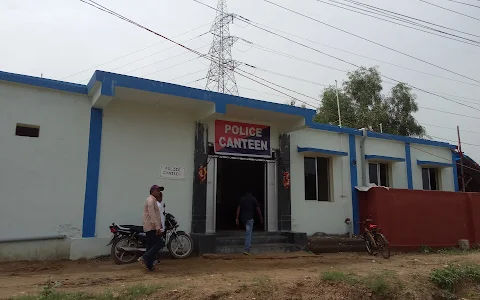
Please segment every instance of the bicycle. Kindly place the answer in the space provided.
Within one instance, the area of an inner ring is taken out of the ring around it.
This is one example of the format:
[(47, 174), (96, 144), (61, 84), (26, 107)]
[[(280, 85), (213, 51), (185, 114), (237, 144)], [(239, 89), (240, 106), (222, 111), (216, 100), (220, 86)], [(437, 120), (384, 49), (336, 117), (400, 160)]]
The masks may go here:
[(389, 259), (390, 255), (389, 243), (385, 236), (381, 232), (381, 228), (376, 224), (375, 224), (373, 219), (367, 219), (361, 223), (364, 225), (364, 231), (363, 237), (366, 245), (367, 251), (370, 255), (374, 255), (378, 254), (373, 250), (378, 250), (385, 259)]

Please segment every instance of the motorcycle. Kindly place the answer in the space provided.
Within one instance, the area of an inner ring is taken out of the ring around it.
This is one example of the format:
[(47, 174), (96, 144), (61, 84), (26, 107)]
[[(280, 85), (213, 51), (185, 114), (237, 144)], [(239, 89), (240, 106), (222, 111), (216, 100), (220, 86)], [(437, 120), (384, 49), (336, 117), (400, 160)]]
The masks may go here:
[[(110, 242), (107, 246), (111, 245), (111, 254), (117, 264), (127, 264), (136, 261), (146, 250), (146, 235), (143, 230), (143, 226), (127, 225), (120, 225), (113, 223), (109, 228), (113, 236)], [(185, 231), (176, 231), (179, 226), (174, 216), (169, 213), (164, 213), (165, 217), (165, 226), (163, 236), (167, 248), (172, 257), (179, 259), (184, 259), (190, 256), (193, 251), (193, 240)]]

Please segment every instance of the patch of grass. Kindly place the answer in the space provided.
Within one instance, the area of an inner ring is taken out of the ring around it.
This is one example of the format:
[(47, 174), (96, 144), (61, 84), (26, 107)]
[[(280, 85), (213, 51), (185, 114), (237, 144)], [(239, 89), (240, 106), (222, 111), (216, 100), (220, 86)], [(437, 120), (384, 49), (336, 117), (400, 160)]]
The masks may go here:
[(442, 269), (436, 269), (431, 272), (430, 276), (430, 280), (439, 287), (443, 289), (447, 290), (451, 292), (454, 291), (456, 285), (461, 282), (467, 280), (476, 283), (480, 283), (480, 265), (474, 265), (456, 266), (452, 265)]
[(39, 295), (21, 296), (12, 298), (12, 300), (115, 300), (113, 299), (132, 300), (143, 299), (144, 297), (152, 294), (157, 291), (160, 287), (154, 286), (140, 285), (129, 287), (125, 289), (118, 292), (109, 292), (98, 295), (89, 294), (81, 292), (72, 293), (68, 293), (56, 291), (54, 287), (52, 287), (47, 285), (41, 288), (43, 289)]
[(263, 276), (259, 277), (254, 277), (252, 287), (255, 294), (259, 294), (267, 293), (273, 290), (274, 289), (274, 285), (269, 278), (265, 277), (266, 276)]
[(344, 282), (352, 285), (358, 283), (358, 280), (354, 275), (350, 274), (346, 274), (342, 272), (336, 271), (327, 271), (329, 272), (324, 272), (321, 277), (321, 279), (325, 281), (336, 282)]
[(395, 298), (395, 297), (402, 288), (403, 290), (403, 285), (396, 275), (394, 271), (386, 270), (383, 272), (360, 277), (353, 274), (347, 274), (342, 272), (336, 271), (332, 271), (326, 272), (321, 275), (321, 280), (337, 283), (347, 283), (351, 285), (356, 285), (363, 286), (370, 290), (372, 294), (380, 297), (383, 299)]
[(444, 249), (441, 249), (436, 251), (436, 253), (440, 254), (449, 255), (461, 255), (468, 254), (472, 253), (479, 252), (479, 250), (475, 248), (472, 248), (468, 250), (462, 250), (458, 248), (448, 248)]
[(425, 254), (430, 253), (434, 253), (435, 251), (430, 247), (426, 245), (421, 245), (419, 251), (421, 253)]
[(382, 272), (375, 274), (371, 274), (367, 276), (362, 279), (362, 283), (370, 290), (373, 295), (379, 296), (385, 299), (396, 298), (400, 292), (404, 289), (404, 285), (397, 276), (395, 272), (391, 270), (386, 270)]
[(391, 293), (392, 288), (390, 284), (386, 281), (384, 277), (379, 275), (374, 275), (376, 276), (371, 276), (365, 279), (365, 283), (368, 288), (370, 289), (373, 294), (381, 296), (386, 296)]

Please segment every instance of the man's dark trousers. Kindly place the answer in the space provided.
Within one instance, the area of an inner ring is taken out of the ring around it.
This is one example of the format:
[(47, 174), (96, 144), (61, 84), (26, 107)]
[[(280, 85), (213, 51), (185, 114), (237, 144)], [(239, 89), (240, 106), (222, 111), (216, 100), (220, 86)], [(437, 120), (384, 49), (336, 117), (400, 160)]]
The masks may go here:
[(151, 231), (146, 232), (146, 251), (143, 257), (149, 269), (153, 268), (153, 264), (155, 260), (157, 254), (165, 245), (165, 243), (162, 237), (163, 236), (157, 235), (155, 230), (153, 230)]

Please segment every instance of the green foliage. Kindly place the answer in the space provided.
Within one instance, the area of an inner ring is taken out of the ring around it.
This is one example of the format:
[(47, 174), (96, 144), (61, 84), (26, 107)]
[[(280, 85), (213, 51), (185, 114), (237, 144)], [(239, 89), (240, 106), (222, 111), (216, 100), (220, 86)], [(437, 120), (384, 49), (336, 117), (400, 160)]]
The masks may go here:
[(372, 294), (374, 294), (386, 298), (389, 296), (393, 296), (398, 287), (396, 283), (397, 282), (391, 282), (386, 280), (384, 276), (378, 275), (374, 275), (366, 278), (365, 281), (366, 286), (371, 290)]
[(329, 271), (322, 274), (321, 279), (325, 281), (336, 282), (336, 283), (340, 282), (344, 282), (352, 285), (358, 283), (358, 279), (354, 276), (350, 274), (346, 274), (342, 272), (336, 271)]
[(109, 292), (98, 295), (89, 294), (81, 292), (74, 293), (70, 293), (60, 292), (55, 290), (56, 284), (55, 286), (48, 283), (42, 287), (42, 290), (39, 295), (24, 296), (12, 298), (12, 300), (115, 300), (113, 299), (132, 300), (143, 299), (144, 297), (152, 294), (159, 289), (158, 287), (152, 286), (141, 285), (130, 287), (120, 291), (117, 293), (113, 292)]
[[(418, 106), (416, 102), (416, 95), (412, 93), (410, 88), (405, 83), (399, 83), (393, 87), (388, 95), (382, 94), (383, 89), (381, 75), (377, 68), (366, 68), (362, 67), (352, 72), (348, 73), (348, 78), (338, 90), (338, 95), (343, 126), (355, 128), (367, 128), (371, 127), (375, 131), (380, 131), (380, 124), (382, 124), (383, 132), (392, 134), (408, 136), (417, 136), (421, 137), (425, 134), (425, 130), (415, 119), (411, 114), (418, 111)], [(337, 101), (336, 94), (337, 91), (335, 86), (329, 86), (323, 91), (319, 112), (316, 117), (315, 121), (328, 124), (338, 125)]]
[(421, 254), (422, 253), (425, 254), (430, 253), (434, 253), (434, 250), (430, 247), (426, 245), (421, 245), (419, 250)]
[(321, 277), (322, 280), (334, 283), (346, 283), (352, 285), (358, 285), (366, 287), (372, 294), (381, 297), (382, 299), (386, 299), (395, 298), (399, 291), (404, 288), (402, 284), (394, 272), (386, 271), (374, 274), (375, 273), (370, 274), (366, 276), (356, 276), (352, 274), (346, 274), (342, 272), (336, 271), (329, 271), (322, 274)]
[(469, 280), (476, 283), (480, 282), (480, 265), (454, 266), (452, 265), (445, 268), (433, 270), (430, 275), (430, 280), (439, 287), (443, 289), (447, 290), (451, 292), (454, 291), (456, 285), (462, 281)]

